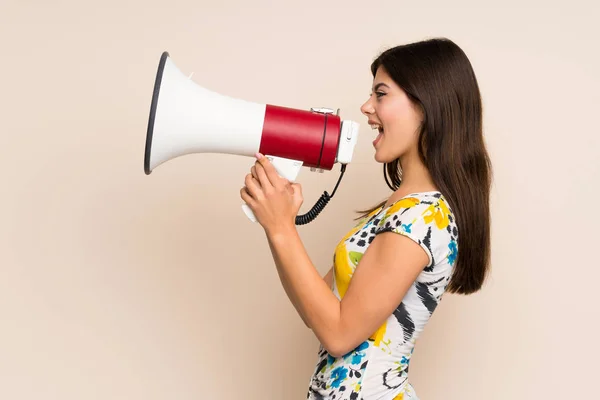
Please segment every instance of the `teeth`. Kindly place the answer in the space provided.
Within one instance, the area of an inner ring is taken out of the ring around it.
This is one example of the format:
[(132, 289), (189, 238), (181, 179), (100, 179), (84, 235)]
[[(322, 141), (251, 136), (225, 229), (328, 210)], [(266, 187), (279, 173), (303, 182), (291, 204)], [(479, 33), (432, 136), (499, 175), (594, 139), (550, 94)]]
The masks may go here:
[(376, 124), (370, 124), (370, 125), (373, 130), (377, 130), (382, 131), (382, 127), (380, 125)]

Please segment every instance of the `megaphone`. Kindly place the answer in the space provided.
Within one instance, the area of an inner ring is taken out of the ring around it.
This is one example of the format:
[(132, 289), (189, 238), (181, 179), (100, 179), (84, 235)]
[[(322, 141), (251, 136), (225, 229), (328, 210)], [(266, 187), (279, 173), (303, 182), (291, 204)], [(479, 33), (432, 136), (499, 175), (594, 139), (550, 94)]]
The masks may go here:
[[(146, 137), (144, 161), (144, 170), (147, 176), (158, 166), (169, 160), (192, 153), (218, 153), (254, 157), (258, 151), (270, 159), (279, 175), (294, 183), (302, 166), (315, 171), (331, 170), (337, 162), (341, 165), (341, 174), (332, 194), (325, 193), (307, 214), (296, 216), (296, 224), (301, 225), (312, 221), (319, 214), (335, 193), (347, 165), (351, 162), (359, 131), (359, 124), (353, 121), (341, 120), (339, 114), (328, 108), (314, 108), (303, 110), (275, 105), (259, 103), (225, 96), (198, 85), (180, 71), (171, 59), (169, 53), (165, 51), (161, 56), (155, 80)], [(255, 222), (255, 217), (246, 204), (241, 206), (249, 219)]]

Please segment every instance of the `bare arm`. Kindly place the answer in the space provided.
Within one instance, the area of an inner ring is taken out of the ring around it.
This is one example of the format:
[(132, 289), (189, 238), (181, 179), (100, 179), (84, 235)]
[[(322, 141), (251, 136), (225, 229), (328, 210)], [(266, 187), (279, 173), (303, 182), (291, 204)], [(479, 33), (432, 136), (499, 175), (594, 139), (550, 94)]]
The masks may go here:
[(309, 258), (295, 227), (290, 227), (268, 234), (269, 245), (276, 263), (278, 274), (292, 303), (305, 322), (313, 331), (326, 350), (334, 357), (343, 355), (366, 339), (381, 325), (399, 303), (428, 260), (426, 253), (413, 241), (403, 236), (392, 233), (384, 233), (377, 236), (366, 251), (355, 271), (350, 285), (342, 301), (337, 299), (326, 281), (328, 273), (325, 278), (321, 277)]
[[(333, 267), (330, 267), (330, 268), (323, 278), (323, 279), (329, 288), (332, 288), (333, 282)], [(282, 283), (286, 292), (288, 294), (288, 298), (291, 295), (290, 286), (286, 281), (282, 280)], [(302, 313), (298, 313), (306, 326), (310, 328), (309, 324), (308, 324), (306, 319)]]

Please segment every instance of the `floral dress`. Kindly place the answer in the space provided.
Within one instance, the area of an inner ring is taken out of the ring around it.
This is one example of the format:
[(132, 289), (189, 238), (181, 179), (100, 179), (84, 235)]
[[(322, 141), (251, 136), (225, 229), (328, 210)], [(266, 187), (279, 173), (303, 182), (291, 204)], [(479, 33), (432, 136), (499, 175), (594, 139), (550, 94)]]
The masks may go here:
[(414, 400), (418, 399), (414, 389), (408, 380), (409, 365), (416, 341), (442, 297), (449, 282), (457, 255), (458, 230), (449, 204), (439, 191), (412, 193), (386, 207), (381, 207), (363, 219), (344, 236), (335, 248), (332, 292), (341, 300), (349, 287), (354, 271), (372, 240), (381, 232), (394, 232), (412, 239), (424, 249), (429, 258), (429, 263), (421, 272), (409, 289), (402, 301), (382, 325), (366, 340), (344, 356), (333, 358), (321, 345), (318, 354), (318, 361), (310, 381), (307, 396), (308, 400)]

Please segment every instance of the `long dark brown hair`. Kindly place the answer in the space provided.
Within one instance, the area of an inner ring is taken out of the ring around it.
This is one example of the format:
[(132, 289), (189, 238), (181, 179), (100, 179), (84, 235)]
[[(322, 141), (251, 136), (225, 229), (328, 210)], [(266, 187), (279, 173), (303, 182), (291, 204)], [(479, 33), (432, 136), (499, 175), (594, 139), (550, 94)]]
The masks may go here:
[[(399, 46), (386, 50), (375, 59), (371, 66), (371, 71), (374, 77), (379, 67), (383, 67), (396, 84), (401, 87), (415, 104), (421, 107), (424, 117), (419, 136), (418, 151), (421, 159), (429, 171), (435, 184), (449, 202), (459, 230), (458, 253), (453, 276), (447, 287), (447, 291), (460, 294), (470, 294), (481, 289), (489, 269), (490, 257), (490, 210), (489, 201), (492, 176), (492, 167), (483, 137), (482, 104), (478, 83), (471, 64), (463, 50), (447, 38), (436, 38)], [(400, 159), (383, 165), (385, 182), (393, 191), (397, 190), (403, 180)], [(359, 212), (362, 217), (385, 205), (385, 200), (370, 209)]]

